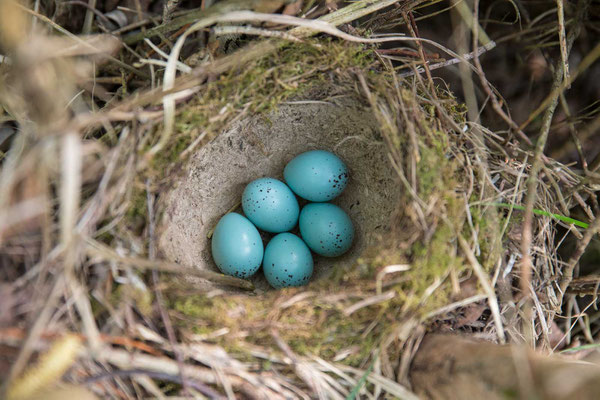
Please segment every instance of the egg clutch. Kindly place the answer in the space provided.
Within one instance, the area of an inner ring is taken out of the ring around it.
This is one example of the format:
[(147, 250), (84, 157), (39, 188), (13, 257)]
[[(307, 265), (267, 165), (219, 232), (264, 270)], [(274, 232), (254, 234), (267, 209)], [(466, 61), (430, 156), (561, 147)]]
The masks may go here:
[[(342, 160), (333, 153), (322, 150), (313, 150), (298, 155), (287, 164), (283, 173), (285, 182), (272, 178), (259, 178), (248, 184), (242, 195), (242, 207), (245, 217), (237, 213), (228, 213), (219, 220), (213, 233), (211, 246), (213, 259), (222, 273), (242, 278), (248, 278), (255, 274), (262, 264), (264, 274), (270, 285), (276, 288), (306, 285), (311, 278), (313, 271), (313, 258), (311, 252), (327, 257), (337, 257), (348, 251), (354, 238), (354, 228), (351, 220), (344, 210), (328, 202), (341, 194), (348, 182), (348, 170)], [(264, 248), (259, 230), (275, 234)], [(309, 201), (301, 210), (296, 196)], [(289, 232), (299, 226), (300, 237)]]

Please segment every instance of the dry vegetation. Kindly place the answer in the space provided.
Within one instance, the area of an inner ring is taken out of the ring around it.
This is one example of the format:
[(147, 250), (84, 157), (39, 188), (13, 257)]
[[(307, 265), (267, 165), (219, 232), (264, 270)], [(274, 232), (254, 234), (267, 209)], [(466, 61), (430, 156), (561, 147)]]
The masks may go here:
[[(578, 359), (595, 356), (600, 329), (597, 296), (600, 169), (598, 96), (600, 9), (591, 1), (533, 3), (509, 0), (480, 8), (479, 1), (303, 0), (202, 1), (198, 10), (176, 1), (44, 1), (16, 3), (0, 0), (0, 357), (1, 397), (13, 399), (64, 398), (324, 398), (447, 398), (454, 390), (411, 374), (411, 364), (425, 336), (427, 353), (439, 358), (452, 352), (432, 347), (426, 332), (457, 332), (493, 343), (522, 345), (546, 355), (565, 350), (563, 358)], [(186, 162), (200, 148), (244, 118), (271, 115), (286, 101), (336, 101), (350, 96), (372, 112), (389, 160), (389, 172), (402, 189), (388, 228), (359, 259), (302, 288), (258, 292), (250, 282), (165, 259), (157, 245), (162, 215), (161, 198), (186, 171)], [(553, 398), (547, 387), (537, 393), (533, 372), (530, 380), (496, 384), (508, 398)], [(189, 283), (192, 275), (219, 286), (207, 292)], [(423, 369), (429, 359), (420, 354), (416, 367)], [(471, 380), (486, 379), (467, 368)]]

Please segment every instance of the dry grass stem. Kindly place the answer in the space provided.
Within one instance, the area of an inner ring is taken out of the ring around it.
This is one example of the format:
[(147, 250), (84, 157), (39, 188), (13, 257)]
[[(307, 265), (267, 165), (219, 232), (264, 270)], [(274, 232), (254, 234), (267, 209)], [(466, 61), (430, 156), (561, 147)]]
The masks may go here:
[(487, 296), (490, 308), (500, 343), (506, 343), (506, 338), (502, 321), (498, 300), (495, 291), (491, 286), (486, 275), (465, 239), (459, 235), (458, 240), (462, 250), (463, 250)]
[(113, 250), (102, 244), (91, 239), (87, 239), (88, 250), (92, 255), (101, 257), (107, 260), (111, 260), (143, 270), (155, 270), (180, 274), (190, 275), (218, 283), (248, 290), (253, 290), (253, 285), (251, 282), (237, 278), (209, 271), (183, 266), (179, 264), (156, 260), (143, 259), (132, 257), (121, 256)]

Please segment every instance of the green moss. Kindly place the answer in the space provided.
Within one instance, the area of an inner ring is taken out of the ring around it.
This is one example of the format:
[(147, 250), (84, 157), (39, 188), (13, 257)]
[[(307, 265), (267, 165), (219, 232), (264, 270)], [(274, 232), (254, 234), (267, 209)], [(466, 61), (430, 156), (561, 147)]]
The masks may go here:
[[(485, 270), (492, 271), (502, 250), (503, 240), (501, 236), (501, 231), (506, 221), (505, 217), (500, 216), (499, 211), (493, 207), (486, 207), (482, 208), (472, 207), (470, 211), (473, 225), (476, 229), (480, 253), (479, 257), (482, 265)], [(471, 229), (468, 225), (464, 225), (463, 237), (471, 237), (472, 233)]]
[[(374, 62), (373, 51), (360, 46), (328, 40), (323, 41), (309, 40), (304, 43), (286, 45), (270, 57), (266, 57), (244, 65), (242, 69), (237, 69), (222, 75), (215, 81), (204, 86), (197, 97), (178, 111), (176, 127), (168, 147), (152, 160), (152, 168), (157, 171), (169, 171), (173, 166), (181, 161), (180, 154), (193, 140), (198, 129), (205, 130), (211, 136), (218, 134), (241, 112), (264, 115), (275, 109), (277, 105), (293, 96), (298, 96), (305, 90), (319, 86), (326, 78), (326, 72), (353, 67), (365, 68)], [(159, 126), (156, 133), (163, 131)]]
[[(261, 346), (277, 347), (271, 334), (270, 327), (275, 328), (280, 336), (296, 354), (305, 355), (314, 354), (329, 359), (339, 353), (342, 349), (351, 348), (357, 349), (344, 361), (350, 365), (357, 366), (368, 357), (371, 351), (394, 323), (394, 313), (389, 313), (387, 309), (393, 309), (399, 304), (385, 303), (358, 311), (349, 316), (345, 315), (342, 309), (322, 300), (324, 295), (332, 293), (332, 287), (328, 290), (319, 291), (308, 307), (304, 305), (293, 306), (282, 310), (277, 307), (282, 292), (271, 292), (261, 296), (232, 295), (209, 298), (203, 295), (179, 295), (175, 292), (169, 292), (169, 308), (173, 310), (173, 320), (176, 326), (184, 327), (198, 334), (209, 334), (224, 327), (228, 328), (230, 334), (217, 338), (216, 342), (239, 359), (247, 356), (244, 343)], [(371, 329), (366, 336), (361, 335), (376, 317), (384, 322)], [(357, 292), (366, 282), (351, 281), (353, 285), (357, 285)], [(288, 296), (302, 289), (288, 289)], [(317, 285), (312, 285), (308, 288), (314, 290)]]
[(128, 208), (127, 215), (130, 219), (138, 216), (143, 216), (144, 218), (147, 214), (147, 200), (145, 191), (141, 190), (134, 190), (130, 200), (130, 207)]
[(149, 317), (152, 313), (152, 306), (154, 299), (154, 297), (150, 291), (139, 288), (129, 284), (120, 284), (115, 287), (111, 294), (110, 301), (115, 309), (119, 307), (121, 303), (126, 302), (134, 304), (138, 311), (139, 311), (144, 315)]

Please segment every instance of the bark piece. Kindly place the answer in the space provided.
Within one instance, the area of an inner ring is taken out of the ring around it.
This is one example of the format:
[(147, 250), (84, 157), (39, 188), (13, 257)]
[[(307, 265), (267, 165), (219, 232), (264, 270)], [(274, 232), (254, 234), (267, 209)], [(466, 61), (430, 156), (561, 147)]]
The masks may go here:
[(600, 366), (585, 362), (575, 362), (563, 359), (557, 356), (544, 356), (528, 349), (513, 345), (504, 346), (454, 335), (431, 334), (424, 339), (413, 361), (410, 376), (414, 391), (423, 399), (479, 399), (494, 400), (517, 399), (559, 400), (568, 399), (598, 399), (600, 395)]

